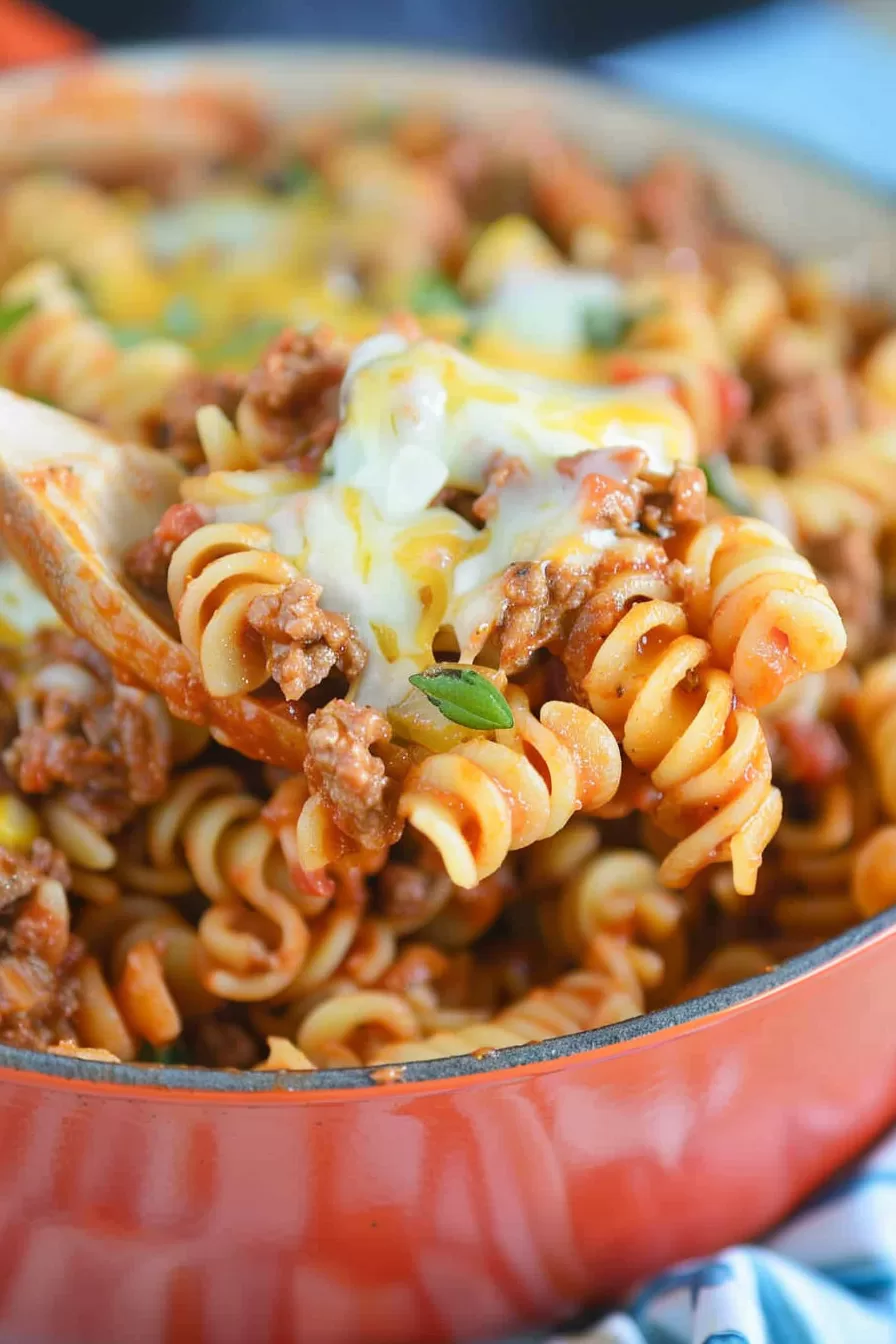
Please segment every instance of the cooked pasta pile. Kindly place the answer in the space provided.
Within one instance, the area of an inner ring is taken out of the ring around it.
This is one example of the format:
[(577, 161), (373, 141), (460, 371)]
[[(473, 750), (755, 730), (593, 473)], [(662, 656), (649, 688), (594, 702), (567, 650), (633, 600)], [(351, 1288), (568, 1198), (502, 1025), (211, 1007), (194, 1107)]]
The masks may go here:
[(698, 166), (667, 158), (624, 183), (537, 124), (469, 129), (429, 110), (374, 116), (368, 110), (273, 126), (238, 93), (139, 91), (91, 75), (22, 107), (0, 163), (0, 384), (172, 457), (183, 469), (179, 499), (125, 558), (125, 581), (149, 603), (164, 604), (210, 698), (259, 696), (299, 733), (305, 751), (295, 770), (276, 769), (214, 740), (200, 714), (188, 724), (53, 617), (8, 561), (1, 574), (4, 793), (0, 797), (0, 1040), (90, 1058), (292, 1070), (386, 1064), (499, 1049), (617, 1022), (755, 975), (896, 901), (896, 666), (888, 629), (896, 586), (896, 329), (882, 304), (845, 291), (824, 262), (786, 263), (736, 229)]

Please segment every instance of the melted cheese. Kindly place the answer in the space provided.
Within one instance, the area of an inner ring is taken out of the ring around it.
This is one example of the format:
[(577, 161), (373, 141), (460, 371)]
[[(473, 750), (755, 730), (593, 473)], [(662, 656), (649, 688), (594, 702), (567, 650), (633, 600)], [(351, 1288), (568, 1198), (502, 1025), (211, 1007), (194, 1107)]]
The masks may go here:
[(447, 612), (451, 591), (451, 571), (479, 534), (458, 515), (446, 509), (430, 509), (418, 520), (397, 524), (384, 520), (371, 497), (358, 489), (326, 483), (290, 499), (268, 520), (273, 545), (322, 587), (321, 607), (348, 615), (368, 649), (367, 666), (352, 691), (355, 699), (382, 707), (396, 703), (408, 692), (408, 676), (425, 668), (433, 662), (433, 642)]
[[(216, 472), (198, 480), (196, 497), (216, 508), (217, 518), (265, 522), (274, 548), (322, 586), (321, 606), (348, 615), (369, 651), (366, 669), (350, 690), (351, 697), (387, 710), (407, 700), (409, 675), (427, 667), (449, 648), (466, 660), (477, 656), (502, 613), (504, 570), (519, 561), (587, 569), (617, 539), (614, 530), (594, 523), (594, 502), (637, 469), (637, 455), (613, 450), (641, 447), (660, 470), (670, 471), (675, 460), (695, 460), (694, 433), (683, 411), (655, 391), (580, 389), (495, 372), (448, 346), (427, 339), (411, 344), (395, 333), (381, 333), (355, 348), (340, 392), (341, 423), (328, 458), (328, 473), (317, 483), (305, 482), (281, 469), (271, 469), (269, 484), (284, 491), (254, 490), (258, 473)], [(431, 500), (445, 484), (482, 493), (496, 453), (516, 459), (505, 483), (495, 491), (493, 512), (481, 530)]]
[(40, 628), (61, 626), (61, 622), (54, 608), (14, 561), (6, 559), (0, 562), (0, 645), (17, 645), (23, 643)]
[(357, 348), (343, 384), (343, 420), (329, 455), (329, 465), (336, 480), (368, 491), (385, 517), (404, 518), (422, 509), (444, 485), (451, 485), (478, 493), (483, 489), (489, 464), (498, 451), (520, 459), (533, 471), (544, 471), (559, 459), (598, 448), (641, 447), (657, 470), (670, 470), (674, 461), (696, 461), (694, 429), (684, 411), (665, 396), (642, 390), (576, 388), (490, 369), (450, 346), (427, 340), (412, 344), (393, 334), (374, 337)]
[(494, 328), (510, 334), (521, 343), (559, 354), (574, 354), (587, 346), (586, 320), (589, 309), (606, 307), (619, 308), (623, 300), (621, 284), (616, 278), (602, 272), (563, 267), (554, 269), (513, 269), (507, 272), (481, 311), (481, 319), (487, 330)]

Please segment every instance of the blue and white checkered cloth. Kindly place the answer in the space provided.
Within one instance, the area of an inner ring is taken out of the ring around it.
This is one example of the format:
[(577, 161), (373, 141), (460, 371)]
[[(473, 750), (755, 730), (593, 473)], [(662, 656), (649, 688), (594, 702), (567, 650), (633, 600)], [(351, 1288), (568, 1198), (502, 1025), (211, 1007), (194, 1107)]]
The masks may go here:
[[(896, 1344), (896, 1130), (859, 1164), (817, 1195), (794, 1218), (758, 1245), (728, 1248), (713, 1257), (674, 1266), (639, 1289), (628, 1304), (580, 1333), (530, 1336), (506, 1344), (571, 1344), (572, 1339), (595, 1344)], [(817, 0), (784, 0), (758, 11), (649, 42), (594, 63), (595, 69), (669, 103), (797, 143), (884, 190), (896, 190), (896, 41), (842, 8)]]

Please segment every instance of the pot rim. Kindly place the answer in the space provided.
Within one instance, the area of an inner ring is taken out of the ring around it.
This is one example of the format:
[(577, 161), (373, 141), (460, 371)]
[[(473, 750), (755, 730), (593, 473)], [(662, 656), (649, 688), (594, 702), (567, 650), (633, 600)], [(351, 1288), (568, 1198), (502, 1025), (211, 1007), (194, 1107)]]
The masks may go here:
[(0, 1045), (0, 1082), (5, 1071), (66, 1083), (112, 1085), (117, 1093), (153, 1095), (159, 1092), (216, 1094), (229, 1099), (288, 1094), (313, 1094), (322, 1100), (331, 1094), (366, 1090), (377, 1093), (400, 1088), (403, 1092), (416, 1085), (461, 1083), (472, 1078), (535, 1072), (590, 1054), (708, 1026), (716, 1019), (834, 968), (843, 961), (896, 934), (896, 910), (894, 906), (810, 950), (781, 963), (766, 972), (696, 998), (614, 1024), (518, 1046), (500, 1048), (481, 1054), (451, 1056), (393, 1066), (343, 1068), (308, 1071), (245, 1071), (181, 1066), (99, 1062)]
[[(452, 1056), (377, 1069), (364, 1067), (308, 1071), (244, 1071), (163, 1065), (112, 1064), (0, 1045), (0, 1076), (21, 1075), (35, 1083), (95, 1085), (129, 1095), (204, 1093), (232, 1099), (297, 1094), (323, 1098), (332, 1093), (408, 1089), (414, 1085), (461, 1083), (465, 1079), (534, 1071), (600, 1051), (700, 1027), (709, 1021), (824, 971), (896, 932), (896, 905), (808, 951), (734, 985), (620, 1023), (476, 1055)], [(148, 42), (106, 49), (95, 64), (135, 68), (167, 61), (188, 68), (191, 62), (227, 62), (225, 73), (239, 73), (240, 60), (303, 58), (346, 66), (358, 61), (386, 70), (393, 62), (423, 63), (447, 76), (475, 73), (509, 79), (529, 72), (557, 91), (610, 92), (615, 100), (652, 113), (667, 113), (678, 125), (700, 128), (787, 165), (839, 184), (864, 203), (892, 213), (895, 197), (792, 139), (772, 137), (719, 117), (702, 117), (666, 100), (631, 90), (610, 79), (550, 62), (526, 58), (502, 60), (390, 45), (256, 41), (238, 39), (198, 43)], [(5, 72), (0, 78), (0, 96), (35, 87), (82, 63), (83, 59)]]

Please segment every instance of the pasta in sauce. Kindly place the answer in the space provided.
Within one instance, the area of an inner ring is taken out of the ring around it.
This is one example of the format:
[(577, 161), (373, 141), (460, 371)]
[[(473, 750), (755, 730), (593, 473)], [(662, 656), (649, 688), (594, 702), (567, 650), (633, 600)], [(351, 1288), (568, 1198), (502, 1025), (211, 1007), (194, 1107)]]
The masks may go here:
[(0, 171), (0, 385), (172, 457), (183, 468), (179, 499), (125, 561), (133, 592), (164, 606), (210, 698), (259, 693), (298, 729), (307, 754), (298, 774), (265, 766), (213, 741), (203, 722), (187, 724), (54, 620), (9, 561), (0, 567), (4, 779), (0, 807), (0, 1040), (93, 1059), (290, 1070), (389, 1064), (503, 1048), (615, 1023), (756, 974), (892, 904), (896, 811), (896, 663), (887, 637), (893, 591), (893, 462), (896, 458), (895, 329), (882, 305), (843, 292), (823, 265), (785, 263), (726, 219), (700, 167), (669, 158), (622, 183), (543, 127), (473, 129), (425, 109), (374, 118), (351, 112), (275, 126), (244, 96), (221, 90), (148, 91), (92, 75), (23, 104)]

